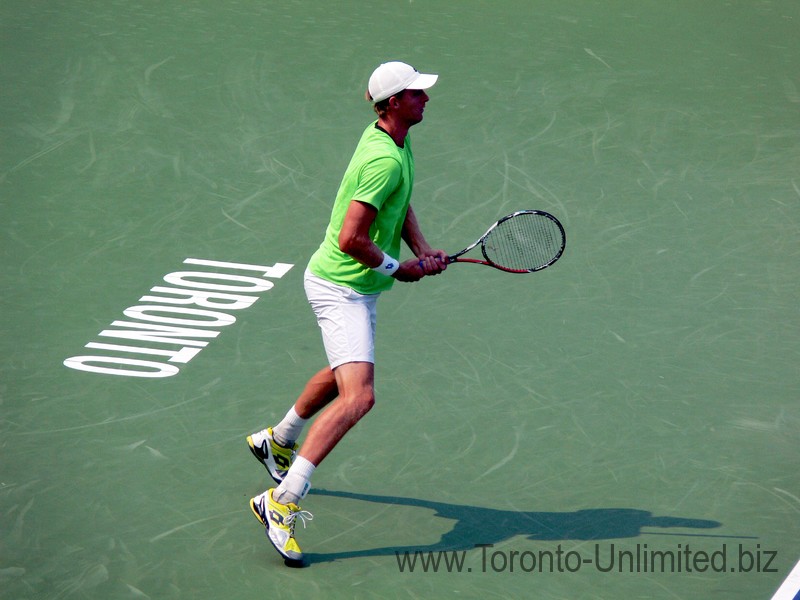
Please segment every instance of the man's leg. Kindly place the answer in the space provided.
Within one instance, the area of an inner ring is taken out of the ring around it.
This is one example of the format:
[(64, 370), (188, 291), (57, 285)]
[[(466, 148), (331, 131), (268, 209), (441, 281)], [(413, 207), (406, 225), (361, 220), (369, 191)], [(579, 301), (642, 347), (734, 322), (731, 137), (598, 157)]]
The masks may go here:
[(317, 466), (321, 462), (343, 437), (374, 405), (374, 364), (367, 362), (354, 362), (341, 365), (334, 370), (338, 397), (323, 414), (318, 417), (309, 431), (308, 435), (298, 454)]
[(329, 366), (326, 366), (309, 379), (304, 389), (299, 396), (294, 406), (296, 412), (302, 419), (309, 419), (333, 400), (339, 395), (336, 377), (334, 373)]
[(354, 362), (341, 365), (334, 370), (336, 385), (339, 394), (324, 413), (316, 419), (299, 451), (297, 460), (275, 492), (275, 500), (284, 503), (289, 502), (296, 503), (304, 496), (308, 489), (308, 481), (314, 470), (346, 434), (374, 405), (374, 364), (366, 362)]

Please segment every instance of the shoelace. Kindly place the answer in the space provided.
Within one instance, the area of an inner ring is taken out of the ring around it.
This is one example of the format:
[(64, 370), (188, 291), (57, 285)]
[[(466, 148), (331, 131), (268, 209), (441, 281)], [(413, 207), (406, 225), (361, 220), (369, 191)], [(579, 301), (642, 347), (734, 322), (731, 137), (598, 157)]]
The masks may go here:
[(290, 512), (288, 516), (284, 520), (285, 524), (290, 527), (290, 530), (293, 534), (296, 520), (298, 517), (303, 525), (304, 529), (306, 528), (306, 521), (313, 521), (313, 515), (311, 512), (304, 510)]

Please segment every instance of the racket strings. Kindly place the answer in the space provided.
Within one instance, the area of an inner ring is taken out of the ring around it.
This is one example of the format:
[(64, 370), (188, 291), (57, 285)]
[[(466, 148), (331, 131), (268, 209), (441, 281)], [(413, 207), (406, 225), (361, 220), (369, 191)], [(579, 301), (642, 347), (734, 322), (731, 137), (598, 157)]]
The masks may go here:
[(563, 248), (563, 233), (557, 223), (543, 214), (531, 213), (522, 213), (501, 222), (486, 237), (483, 244), (484, 254), (489, 260), (499, 266), (509, 269), (523, 271), (531, 271), (540, 269), (549, 264), (560, 255)]

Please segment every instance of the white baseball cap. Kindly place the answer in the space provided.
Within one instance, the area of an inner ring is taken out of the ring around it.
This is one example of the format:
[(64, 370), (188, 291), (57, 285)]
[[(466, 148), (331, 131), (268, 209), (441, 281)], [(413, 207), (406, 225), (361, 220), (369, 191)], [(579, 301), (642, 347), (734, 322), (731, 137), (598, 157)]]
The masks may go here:
[(422, 74), (411, 66), (402, 62), (394, 61), (381, 64), (371, 75), (368, 85), (368, 91), (374, 103), (380, 102), (405, 89), (424, 90), (434, 86), (439, 76), (435, 74)]

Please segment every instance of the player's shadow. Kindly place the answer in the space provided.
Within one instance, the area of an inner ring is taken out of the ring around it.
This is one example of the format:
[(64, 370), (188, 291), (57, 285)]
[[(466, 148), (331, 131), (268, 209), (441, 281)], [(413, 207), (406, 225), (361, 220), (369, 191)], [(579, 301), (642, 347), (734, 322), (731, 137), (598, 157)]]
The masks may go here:
[[(312, 564), (361, 557), (394, 556), (398, 553), (419, 551), (430, 552), (474, 549), (479, 544), (497, 544), (516, 536), (524, 536), (531, 540), (600, 540), (638, 537), (644, 527), (667, 528), (712, 529), (720, 526), (720, 522), (682, 517), (656, 516), (647, 511), (623, 508), (607, 508), (585, 509), (572, 512), (558, 512), (514, 511), (483, 507), (451, 504), (420, 499), (315, 489), (310, 493), (320, 496), (328, 496), (383, 504), (418, 507), (435, 511), (435, 516), (454, 521), (454, 527), (436, 543), (412, 547), (392, 546), (331, 553), (306, 553), (306, 564)], [(682, 532), (673, 534), (691, 536), (696, 534)]]

